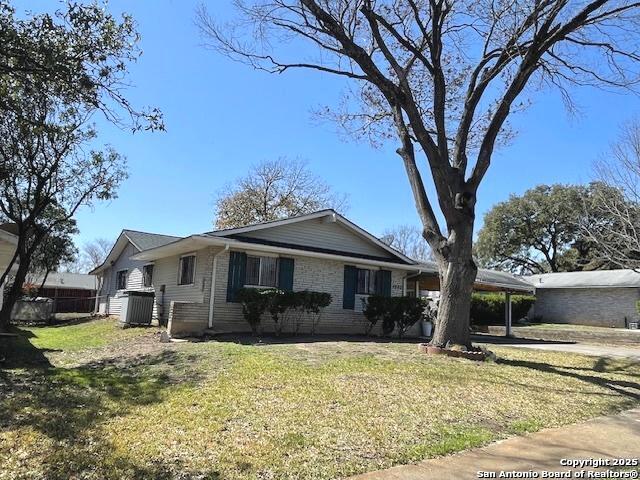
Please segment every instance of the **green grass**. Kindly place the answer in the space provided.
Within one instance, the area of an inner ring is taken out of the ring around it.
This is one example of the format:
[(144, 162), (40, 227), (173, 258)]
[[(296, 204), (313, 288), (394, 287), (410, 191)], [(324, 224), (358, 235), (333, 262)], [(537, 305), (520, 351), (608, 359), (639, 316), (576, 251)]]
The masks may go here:
[(75, 351), (83, 349), (101, 347), (117, 341), (139, 335), (145, 331), (139, 328), (131, 328), (123, 329), (117, 326), (112, 317), (75, 324), (46, 327), (30, 327), (22, 329), (32, 335), (31, 342), (33, 346), (39, 349), (45, 349), (69, 351)]
[[(415, 345), (406, 343), (332, 342), (246, 345), (230, 342), (169, 344), (149, 343), (147, 336), (140, 334), (82, 351), (87, 359), (72, 366), (58, 366), (52, 353), (53, 368), (20, 368), (0, 372), (0, 418), (0, 478), (97, 479), (195, 478), (246, 479), (330, 479), (460, 451), (512, 435), (570, 423), (636, 406), (640, 395), (640, 364), (534, 350), (495, 348), (499, 361), (481, 363), (420, 355)], [(60, 340), (68, 336), (41, 328), (34, 338), (51, 348), (79, 348), (77, 340)], [(85, 326), (101, 331), (103, 324)]]

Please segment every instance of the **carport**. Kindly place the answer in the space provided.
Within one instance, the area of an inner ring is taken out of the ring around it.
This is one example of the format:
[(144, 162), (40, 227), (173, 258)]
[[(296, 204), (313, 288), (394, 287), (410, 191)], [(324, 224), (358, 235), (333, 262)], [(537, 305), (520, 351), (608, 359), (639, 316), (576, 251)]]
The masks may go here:
[[(511, 336), (512, 317), (511, 298), (512, 294), (533, 294), (534, 290), (533, 286), (527, 282), (508, 273), (484, 269), (479, 269), (474, 284), (474, 291), (485, 292), (503, 292), (505, 296), (505, 318), (506, 336)], [(417, 267), (421, 270), (417, 274), (408, 276), (406, 280), (406, 293), (412, 292), (416, 296), (420, 295), (420, 291), (439, 291), (440, 287), (437, 266), (435, 262), (426, 262)]]

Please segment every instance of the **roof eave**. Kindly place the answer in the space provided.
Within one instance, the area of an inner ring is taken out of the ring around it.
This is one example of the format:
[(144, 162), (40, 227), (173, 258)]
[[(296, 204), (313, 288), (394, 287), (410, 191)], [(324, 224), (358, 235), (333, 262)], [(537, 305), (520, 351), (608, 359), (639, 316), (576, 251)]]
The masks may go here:
[(330, 254), (292, 248), (270, 246), (245, 242), (225, 237), (213, 237), (206, 235), (194, 235), (157, 248), (144, 251), (132, 256), (133, 260), (154, 260), (183, 254), (209, 246), (218, 246), (222, 247), (227, 245), (231, 248), (254, 251), (261, 251), (307, 257), (337, 260), (357, 264), (391, 268), (415, 272), (420, 270), (417, 265), (373, 260), (344, 255)]

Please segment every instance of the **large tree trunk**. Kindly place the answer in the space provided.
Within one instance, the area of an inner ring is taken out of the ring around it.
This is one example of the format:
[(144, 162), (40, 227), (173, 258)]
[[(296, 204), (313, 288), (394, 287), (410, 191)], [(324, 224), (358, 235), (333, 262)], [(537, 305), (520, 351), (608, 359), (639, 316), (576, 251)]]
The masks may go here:
[(0, 312), (0, 332), (5, 332), (8, 330), (10, 323), (10, 318), (13, 307), (22, 294), (22, 288), (28, 272), (29, 267), (29, 263), (25, 258), (20, 258), (20, 262), (13, 282), (5, 299), (5, 301)]
[(434, 336), (430, 344), (443, 347), (449, 344), (457, 344), (471, 347), (470, 332), (470, 310), (473, 287), (477, 272), (477, 268), (472, 256), (473, 220), (457, 226), (451, 233), (445, 248), (435, 253), (439, 267), (440, 289), (440, 298)]

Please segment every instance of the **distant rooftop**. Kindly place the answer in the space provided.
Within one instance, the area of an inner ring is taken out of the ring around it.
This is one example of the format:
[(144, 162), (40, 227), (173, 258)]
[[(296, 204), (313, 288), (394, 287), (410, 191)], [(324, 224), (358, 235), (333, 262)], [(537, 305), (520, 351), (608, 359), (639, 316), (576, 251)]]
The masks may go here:
[[(43, 288), (55, 288), (76, 289), (95, 290), (97, 287), (97, 278), (93, 275), (75, 273), (63, 272), (51, 272), (47, 277)], [(39, 286), (43, 278), (39, 278), (34, 283)]]
[(176, 236), (157, 234), (125, 229), (123, 233), (142, 251), (161, 246), (181, 238)]
[(537, 289), (568, 288), (598, 288), (617, 287), (621, 288), (640, 287), (640, 273), (629, 269), (623, 270), (605, 270), (573, 272), (563, 272), (533, 275), (523, 278), (530, 283)]

